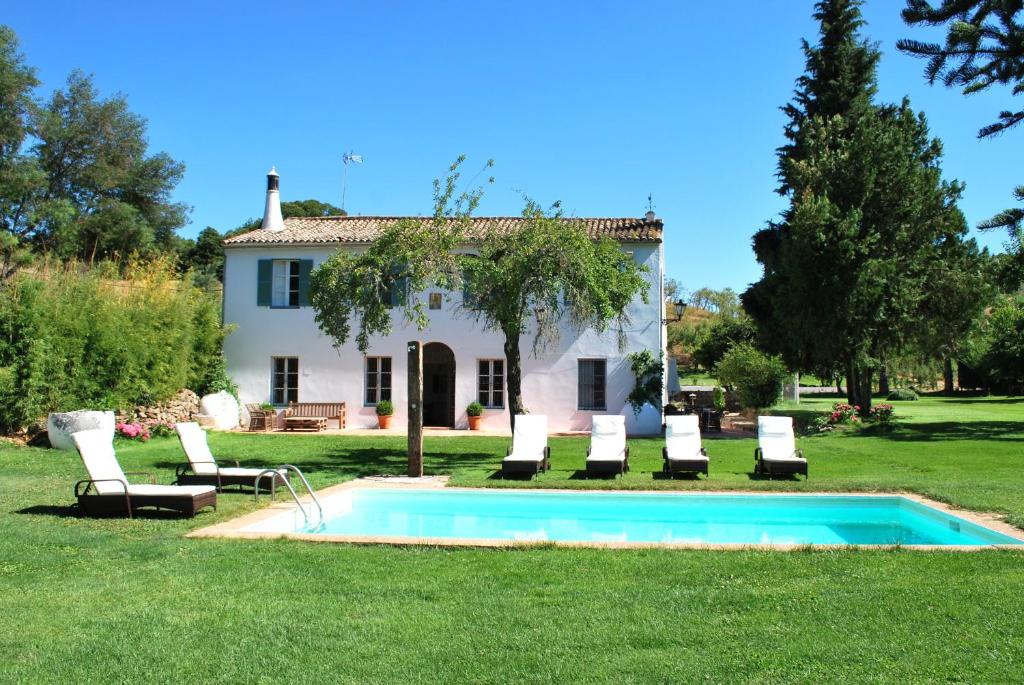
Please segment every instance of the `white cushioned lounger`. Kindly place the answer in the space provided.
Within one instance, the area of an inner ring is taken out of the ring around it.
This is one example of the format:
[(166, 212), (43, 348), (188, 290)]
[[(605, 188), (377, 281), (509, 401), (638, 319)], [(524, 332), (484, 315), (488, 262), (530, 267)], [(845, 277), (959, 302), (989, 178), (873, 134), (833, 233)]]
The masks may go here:
[(130, 516), (140, 507), (145, 506), (172, 509), (191, 515), (204, 506), (216, 506), (216, 488), (206, 485), (157, 485), (154, 478), (151, 484), (131, 484), (117, 460), (113, 446), (108, 434), (101, 430), (87, 430), (73, 433), (71, 437), (89, 475), (89, 479), (77, 482), (75, 492), (81, 511), (88, 514), (111, 513), (126, 513)]
[(701, 436), (699, 426), (699, 416), (693, 415), (666, 416), (666, 444), (663, 451), (665, 473), (672, 474), (681, 472), (708, 473), (709, 459), (701, 444)]
[(759, 416), (758, 421), (758, 446), (755, 451), (755, 474), (760, 475), (790, 475), (799, 473), (808, 476), (807, 462), (802, 453), (796, 446), (792, 417), (778, 416)]
[[(257, 477), (267, 469), (262, 468), (240, 467), (236, 463), (236, 467), (219, 467), (209, 447), (205, 430), (195, 422), (175, 423), (175, 429), (189, 463), (178, 466), (176, 475), (178, 483), (202, 484), (215, 486), (219, 489), (227, 485), (234, 485), (255, 487)], [(270, 474), (264, 476), (260, 485), (269, 490), (271, 485)], [(280, 469), (277, 473), (279, 478), (286, 478), (286, 472)]]
[(502, 476), (521, 474), (533, 475), (549, 469), (549, 448), (547, 442), (547, 415), (516, 415), (513, 434), (513, 442), (502, 462)]
[(626, 444), (625, 417), (620, 415), (597, 415), (592, 417), (592, 425), (591, 440), (586, 459), (586, 475), (597, 475), (624, 474), (628, 469), (628, 448)]

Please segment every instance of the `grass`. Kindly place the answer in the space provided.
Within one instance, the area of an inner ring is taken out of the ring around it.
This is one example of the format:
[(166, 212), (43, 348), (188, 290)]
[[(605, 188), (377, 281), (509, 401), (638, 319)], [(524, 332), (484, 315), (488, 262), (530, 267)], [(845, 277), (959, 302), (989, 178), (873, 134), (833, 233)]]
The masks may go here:
[[(152, 515), (134, 519), (80, 519), (69, 514), (71, 486), (83, 473), (76, 456), (39, 449), (0, 447), (0, 654), (0, 682), (115, 681), (282, 682), (657, 682), (705, 680), (711, 682), (1007, 682), (1019, 680), (1024, 654), (1024, 615), (1015, 608), (1024, 589), (1024, 555), (1015, 552), (929, 553), (890, 551), (716, 552), (534, 548), (513, 551), (333, 545), (282, 541), (189, 540), (183, 533), (253, 509), (251, 497), (222, 494), (219, 509), (191, 520)], [(853, 433), (800, 439), (811, 462), (811, 481), (751, 481), (753, 440), (707, 440), (713, 461), (710, 481), (663, 481), (651, 475), (661, 465), (659, 440), (631, 440), (632, 474), (614, 483), (578, 479), (586, 439), (552, 439), (554, 470), (534, 485), (566, 487), (628, 487), (913, 490), (963, 506), (1004, 513), (1016, 525), (1024, 525), (1024, 401), (1010, 399), (926, 400), (898, 405), (903, 424), (890, 434)], [(403, 438), (218, 435), (212, 441), (215, 453), (253, 464), (298, 463), (317, 487), (365, 474), (404, 470)], [(507, 439), (475, 437), (427, 439), (426, 471), (452, 474), (455, 483), (503, 487), (528, 485), (491, 478)], [(181, 454), (175, 440), (118, 447), (125, 470), (153, 470), (166, 482)], [(824, 409), (826, 400), (781, 409), (805, 412)]]

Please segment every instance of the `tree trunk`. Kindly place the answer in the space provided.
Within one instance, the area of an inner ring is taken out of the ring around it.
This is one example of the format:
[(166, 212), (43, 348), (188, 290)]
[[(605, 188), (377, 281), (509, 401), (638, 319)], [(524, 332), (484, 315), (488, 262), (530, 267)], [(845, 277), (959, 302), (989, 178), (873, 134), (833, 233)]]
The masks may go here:
[(515, 415), (526, 413), (522, 398), (521, 383), (522, 378), (521, 359), (518, 334), (511, 334), (506, 331), (505, 336), (504, 349), (506, 360), (506, 374), (507, 398), (509, 410), (510, 428), (514, 432)]
[(888, 374), (887, 371), (887, 367), (884, 365), (879, 368), (879, 393), (887, 396), (890, 391)]
[(943, 361), (943, 370), (944, 392), (945, 395), (953, 395), (955, 391), (954, 382), (953, 366), (951, 357), (946, 356)]
[(851, 363), (848, 368), (847, 379), (847, 395), (849, 404), (858, 407), (861, 414), (866, 414), (870, 410), (872, 398), (872, 369), (858, 367)]

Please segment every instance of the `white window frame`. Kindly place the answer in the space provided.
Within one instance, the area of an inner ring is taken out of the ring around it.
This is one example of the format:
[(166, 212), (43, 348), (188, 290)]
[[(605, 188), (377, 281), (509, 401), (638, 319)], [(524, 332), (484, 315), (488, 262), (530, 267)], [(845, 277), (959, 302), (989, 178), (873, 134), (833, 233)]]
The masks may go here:
[[(299, 384), (299, 358), (286, 356), (272, 356), (271, 361), (270, 396), (272, 404), (276, 406), (287, 406), (290, 401), (298, 402)], [(284, 362), (284, 370), (280, 373), (277, 368), (279, 360)], [(278, 382), (279, 372), (282, 376), (282, 384)], [(289, 385), (289, 379), (294, 379), (294, 386)], [(294, 366), (290, 370), (289, 366)]]
[[(505, 382), (507, 367), (506, 360), (502, 358), (486, 359), (477, 359), (477, 401), (486, 408), (493, 409), (504, 409), (506, 393)], [(501, 374), (495, 374), (495, 362), (501, 365)], [(484, 374), (481, 369), (482, 364), (487, 364), (487, 370)], [(500, 395), (500, 402), (494, 402), (495, 395)], [(485, 390), (482, 381), (486, 378), (486, 386)], [(495, 383), (495, 377), (500, 379)]]
[(271, 308), (299, 308), (300, 273), (299, 260), (285, 259), (274, 259), (272, 265)]
[[(393, 386), (393, 359), (389, 356), (365, 356), (364, 361), (364, 407), (376, 406), (377, 402), (383, 400), (392, 400)], [(383, 370), (383, 360), (387, 360), (387, 371)], [(386, 379), (387, 387), (383, 387)]]
[[(607, 358), (578, 358), (577, 363), (577, 409), (583, 411), (607, 411)], [(593, 377), (596, 379), (597, 364), (601, 364), (603, 368), (600, 387), (601, 403), (597, 402), (598, 385), (596, 381), (590, 384), (591, 402), (584, 403), (584, 393), (588, 387), (584, 382), (583, 371), (584, 365), (589, 363), (595, 364)]]

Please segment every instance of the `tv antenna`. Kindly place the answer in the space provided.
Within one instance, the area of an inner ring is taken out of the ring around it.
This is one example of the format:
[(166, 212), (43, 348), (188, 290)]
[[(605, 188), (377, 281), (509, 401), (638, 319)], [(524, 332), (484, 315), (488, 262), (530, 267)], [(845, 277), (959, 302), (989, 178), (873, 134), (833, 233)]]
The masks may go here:
[(343, 164), (344, 168), (343, 175), (343, 191), (341, 209), (345, 211), (345, 205), (347, 189), (347, 171), (350, 163), (363, 164), (363, 158), (361, 154), (356, 154), (351, 150), (343, 154)]

